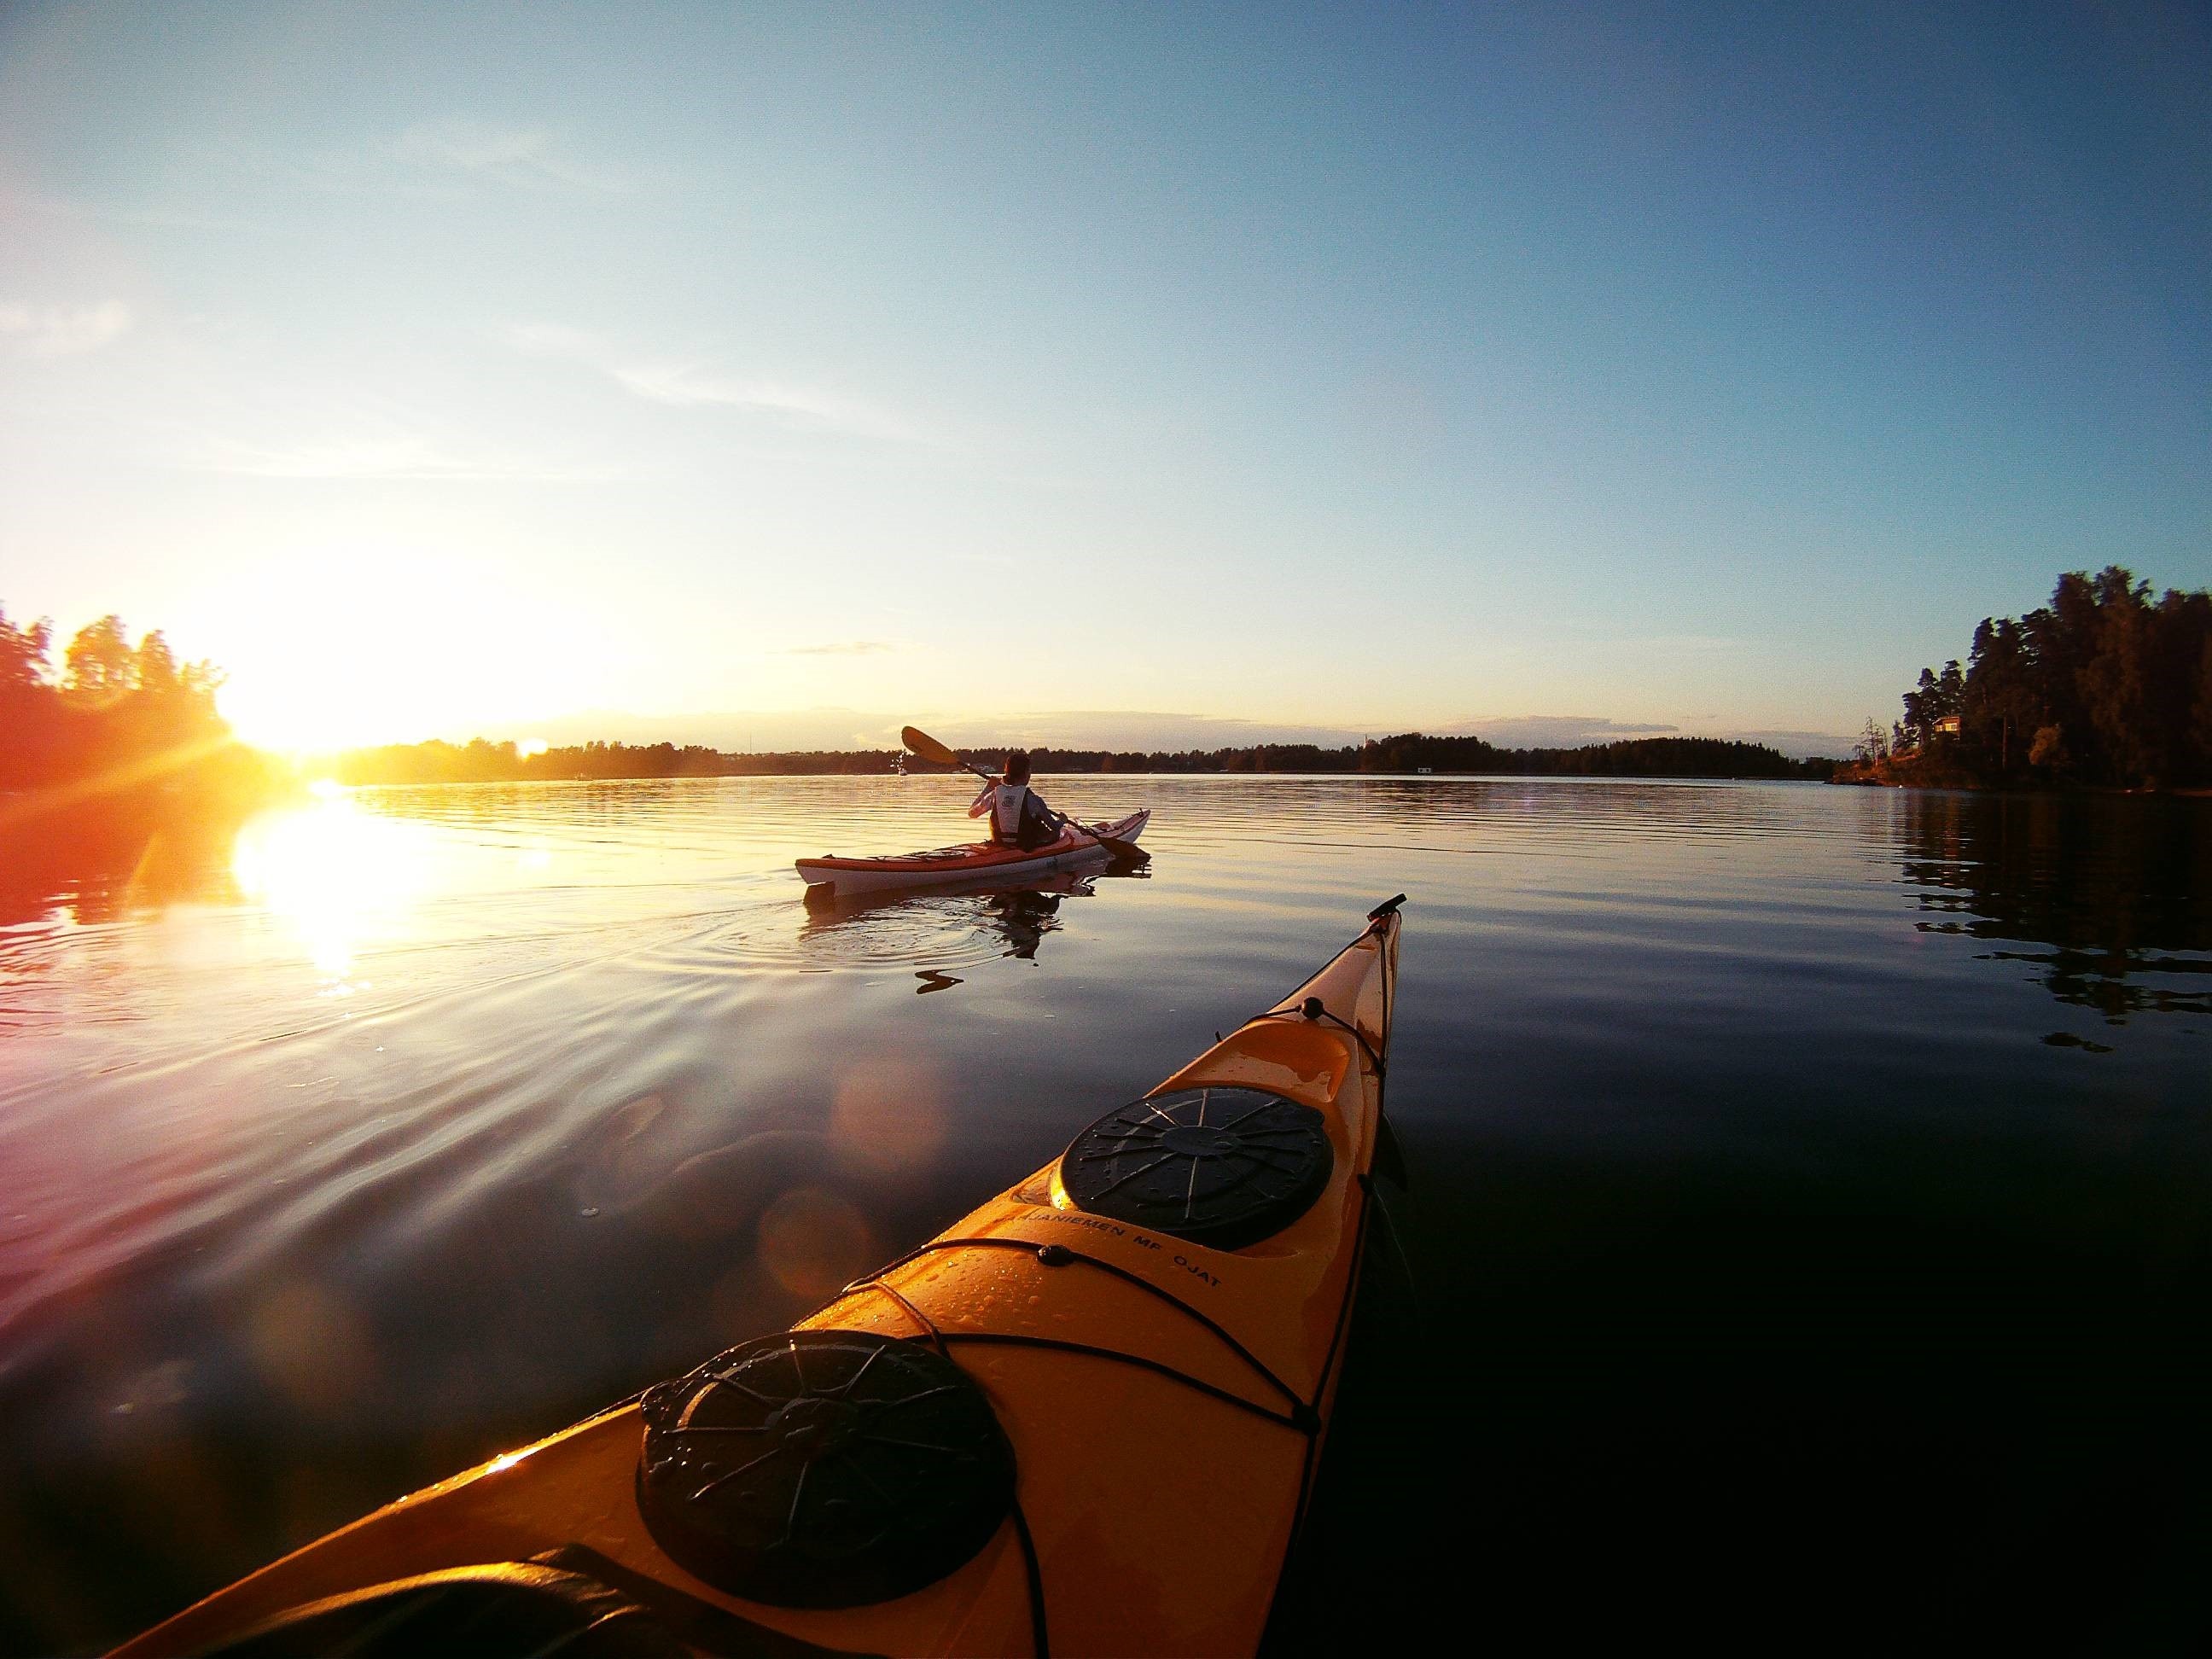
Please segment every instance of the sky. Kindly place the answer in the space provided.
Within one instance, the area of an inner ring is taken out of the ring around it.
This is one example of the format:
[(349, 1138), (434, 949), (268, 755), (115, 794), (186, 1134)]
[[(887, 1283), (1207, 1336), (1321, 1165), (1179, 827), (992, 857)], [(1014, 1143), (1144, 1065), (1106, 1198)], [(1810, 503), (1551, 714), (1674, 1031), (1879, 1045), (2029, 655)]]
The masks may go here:
[(1141, 744), (1471, 730), (1524, 742), (1679, 730), (1835, 753), (1928, 665), (1965, 653), (1975, 622), (2040, 604), (2059, 571), (2120, 562), (2162, 586), (2212, 584), (2212, 12), (2202, 4), (1425, 7), (10, 4), (0, 7), (0, 607), (69, 632), (109, 611), (228, 672), (222, 707), (249, 739), (302, 749), (437, 737), (677, 738), (747, 748), (881, 744), (906, 720), (955, 739)]

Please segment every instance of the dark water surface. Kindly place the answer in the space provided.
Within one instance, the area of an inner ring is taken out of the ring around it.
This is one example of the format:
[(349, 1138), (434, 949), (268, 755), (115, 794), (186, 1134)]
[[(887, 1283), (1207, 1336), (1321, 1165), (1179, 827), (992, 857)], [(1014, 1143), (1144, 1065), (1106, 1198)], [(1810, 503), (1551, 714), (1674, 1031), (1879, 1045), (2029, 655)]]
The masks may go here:
[(1973, 797), (1778, 786), (1611, 781), (1051, 779), (1054, 800), (1085, 811), (1153, 805), (1151, 876), (809, 914), (788, 860), (952, 839), (967, 790), (949, 780), (774, 780), (358, 791), (252, 824), (231, 856), (146, 892), (143, 871), (90, 867), (0, 895), (0, 1652), (91, 1650), (380, 1502), (545, 1431), (791, 1317), (1048, 1158), (1097, 1113), (1139, 1091), (1329, 955), (1377, 898), (1410, 892), (1391, 1104), (1413, 1169), (1419, 1316), (1371, 1318), (1354, 1352), (1295, 1627), (1316, 1641), (1407, 1644), (1435, 1619), (1520, 1646), (1670, 1641), (1767, 1650), (1869, 1645), (2192, 1652), (2211, 1636), (2212, 802)]

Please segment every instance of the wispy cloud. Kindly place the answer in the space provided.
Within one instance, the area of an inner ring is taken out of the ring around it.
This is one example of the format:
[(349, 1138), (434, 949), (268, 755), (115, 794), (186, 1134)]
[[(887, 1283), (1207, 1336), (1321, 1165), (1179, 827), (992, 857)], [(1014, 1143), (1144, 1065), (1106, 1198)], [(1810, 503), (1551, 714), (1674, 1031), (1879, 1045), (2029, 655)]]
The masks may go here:
[(155, 228), (233, 231), (261, 229), (264, 228), (234, 216), (209, 214), (156, 205), (133, 205), (68, 200), (31, 193), (15, 192), (5, 197), (5, 205), (18, 210), (52, 216)]
[(775, 653), (784, 655), (843, 657), (877, 654), (896, 651), (898, 647), (894, 642), (875, 640), (852, 640), (789, 647)]
[(639, 356), (589, 333), (554, 325), (523, 325), (507, 331), (507, 343), (527, 354), (571, 362), (605, 375), (633, 396), (674, 408), (718, 407), (767, 418), (786, 426), (909, 445), (941, 445), (941, 438), (925, 434), (917, 424), (871, 403), (824, 388), (783, 380), (731, 375), (702, 362)]
[(453, 434), (440, 423), (402, 410), (318, 406), (313, 399), (280, 398), (246, 409), (214, 414), (189, 428), (173, 430), (163, 459), (185, 470), (233, 476), (277, 479), (353, 481), (378, 479), (562, 483), (603, 482), (627, 476), (599, 463), (576, 464), (515, 450), (470, 435)]
[(446, 448), (424, 435), (269, 444), (210, 435), (198, 453), (180, 458), (189, 469), (236, 476), (272, 478), (344, 480), (391, 479), (557, 482), (600, 480), (617, 476), (604, 469), (562, 467), (508, 456)]
[(38, 307), (0, 302), (0, 341), (12, 356), (30, 358), (57, 358), (96, 350), (120, 337), (132, 328), (135, 316), (123, 301), (112, 300), (96, 305)]
[(519, 189), (624, 194), (635, 187), (629, 177), (617, 169), (568, 155), (554, 134), (546, 129), (505, 126), (453, 119), (417, 125), (408, 129), (391, 147), (391, 155), (403, 165), (431, 173), (463, 175)]
[(502, 125), (457, 118), (418, 124), (395, 136), (336, 149), (283, 153), (240, 149), (228, 152), (233, 165), (308, 190), (331, 195), (458, 200), (493, 190), (599, 196), (628, 195), (636, 187), (631, 174), (574, 155), (555, 132), (544, 128)]

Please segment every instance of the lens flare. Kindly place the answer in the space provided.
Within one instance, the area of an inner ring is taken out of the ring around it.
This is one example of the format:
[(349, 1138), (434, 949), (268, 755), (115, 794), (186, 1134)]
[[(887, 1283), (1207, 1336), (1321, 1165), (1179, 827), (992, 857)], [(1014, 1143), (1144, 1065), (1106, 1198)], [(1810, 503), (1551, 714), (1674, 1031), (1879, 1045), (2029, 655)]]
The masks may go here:
[(839, 1078), (830, 1111), (830, 1136), (839, 1161), (849, 1169), (881, 1173), (925, 1169), (932, 1163), (946, 1133), (943, 1084), (937, 1069), (927, 1062), (907, 1057), (872, 1057), (855, 1063)]
[(761, 1218), (758, 1231), (760, 1260), (769, 1273), (788, 1292), (811, 1299), (823, 1298), (867, 1269), (875, 1249), (866, 1222), (851, 1204), (834, 1192), (817, 1188), (803, 1188), (784, 1194)]

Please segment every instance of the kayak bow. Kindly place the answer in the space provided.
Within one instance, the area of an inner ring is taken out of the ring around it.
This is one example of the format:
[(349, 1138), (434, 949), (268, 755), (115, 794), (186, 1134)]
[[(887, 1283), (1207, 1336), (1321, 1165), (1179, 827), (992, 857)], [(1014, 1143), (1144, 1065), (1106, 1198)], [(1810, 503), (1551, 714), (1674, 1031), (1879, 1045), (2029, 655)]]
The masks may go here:
[(1365, 932), (1313, 977), (1133, 1103), (1100, 1117), (1054, 1161), (920, 1248), (854, 1284), (793, 1330), (746, 1342), (635, 1400), (386, 1507), (180, 1613), (120, 1650), (125, 1659), (327, 1652), (607, 1655), (1250, 1654), (1259, 1644), (1311, 1486), (1334, 1401), (1370, 1208), (1393, 1007), (1401, 896), (1372, 912)]

